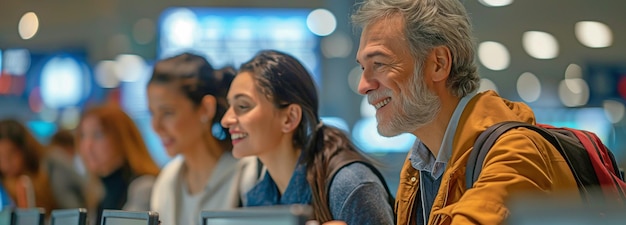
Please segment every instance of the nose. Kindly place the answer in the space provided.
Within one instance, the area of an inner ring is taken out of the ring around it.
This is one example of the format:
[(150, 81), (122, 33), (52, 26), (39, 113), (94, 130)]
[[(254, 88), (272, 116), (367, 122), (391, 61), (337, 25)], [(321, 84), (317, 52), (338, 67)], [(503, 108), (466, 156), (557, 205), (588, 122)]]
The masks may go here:
[(154, 131), (158, 134), (159, 134), (163, 131), (163, 127), (161, 121), (158, 117), (153, 115), (151, 118), (151, 124)]
[(222, 118), (220, 122), (221, 122), (221, 124), (224, 128), (228, 128), (236, 122), (236, 118), (233, 112), (233, 111), (232, 107), (229, 107)]
[(358, 91), (361, 95), (365, 95), (366, 94), (370, 91), (377, 89), (379, 85), (378, 81), (372, 78), (371, 74), (367, 69), (363, 70), (363, 71), (359, 81), (358, 87)]
[(86, 158), (89, 153), (90, 150), (93, 146), (93, 142), (90, 138), (85, 135), (80, 135), (82, 136), (78, 144), (79, 148), (79, 154), (80, 154), (82, 158)]

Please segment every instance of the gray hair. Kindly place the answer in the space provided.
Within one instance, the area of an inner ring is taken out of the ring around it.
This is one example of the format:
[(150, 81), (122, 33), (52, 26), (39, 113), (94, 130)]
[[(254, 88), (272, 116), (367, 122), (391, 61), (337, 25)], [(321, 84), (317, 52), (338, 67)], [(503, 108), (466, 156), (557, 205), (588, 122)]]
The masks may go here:
[(477, 72), (477, 67), (474, 62), (475, 52), (475, 43), (472, 34), (472, 28), (466, 11), (460, 0), (364, 0), (352, 17), (352, 21), (356, 26), (364, 27), (369, 24), (392, 16), (399, 15), (404, 19), (404, 31), (412, 56), (417, 60), (424, 60), (426, 56), (434, 47), (445, 45), (450, 49), (452, 57), (451, 72), (446, 85), (454, 96), (463, 97), (477, 89), (479, 85), (480, 78)]

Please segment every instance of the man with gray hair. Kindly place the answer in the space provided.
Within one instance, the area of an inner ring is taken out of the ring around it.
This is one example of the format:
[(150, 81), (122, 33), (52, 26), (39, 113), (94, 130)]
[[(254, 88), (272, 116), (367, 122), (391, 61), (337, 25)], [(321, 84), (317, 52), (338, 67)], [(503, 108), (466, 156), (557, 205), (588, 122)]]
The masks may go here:
[(393, 136), (403, 133), (411, 133), (416, 136), (417, 140), (408, 155), (400, 175), (400, 182), (396, 198), (397, 224), (502, 224), (509, 213), (506, 202), (512, 195), (527, 192), (549, 193), (558, 190), (577, 190), (576, 182), (567, 164), (557, 150), (539, 134), (525, 128), (515, 128), (499, 138), (485, 158), (481, 174), (470, 190), (465, 189), (465, 167), (470, 152), (478, 135), (492, 125), (504, 121), (519, 121), (534, 124), (535, 120), (532, 110), (526, 104), (505, 100), (492, 91), (477, 93), (480, 80), (475, 62), (475, 45), (468, 16), (460, 0), (364, 0), (352, 17), (354, 23), (363, 28), (356, 60), (364, 70), (358, 88), (361, 94), (367, 95), (370, 104), (375, 107), (379, 133), (384, 136)]

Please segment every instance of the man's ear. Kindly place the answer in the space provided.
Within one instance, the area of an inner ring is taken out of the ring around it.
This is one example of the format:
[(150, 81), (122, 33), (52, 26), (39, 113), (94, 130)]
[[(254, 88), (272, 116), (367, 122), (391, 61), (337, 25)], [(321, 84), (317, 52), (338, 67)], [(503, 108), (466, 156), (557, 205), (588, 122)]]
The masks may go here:
[(285, 115), (282, 126), (282, 131), (286, 133), (294, 131), (298, 126), (300, 123), (302, 119), (302, 109), (300, 105), (296, 104), (291, 104), (284, 109), (283, 108), (285, 114), (283, 115)]
[(449, 75), (451, 70), (452, 58), (450, 50), (447, 46), (437, 46), (432, 49), (428, 57), (429, 58), (429, 62), (433, 66), (429, 69), (432, 74), (431, 78), (433, 82), (438, 82), (443, 81), (447, 79)]
[(215, 115), (216, 111), (217, 103), (216, 98), (212, 95), (206, 95), (202, 98), (201, 107), (201, 113), (202, 119), (200, 119), (204, 122), (207, 122), (213, 119)]

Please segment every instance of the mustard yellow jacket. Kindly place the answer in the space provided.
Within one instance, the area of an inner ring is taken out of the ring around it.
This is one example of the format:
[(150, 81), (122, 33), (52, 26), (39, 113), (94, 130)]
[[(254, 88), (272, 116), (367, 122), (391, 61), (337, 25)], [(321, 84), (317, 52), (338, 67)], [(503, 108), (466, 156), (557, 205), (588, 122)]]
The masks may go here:
[[(487, 155), (480, 176), (472, 188), (466, 191), (465, 184), (465, 166), (474, 143), (479, 134), (493, 124), (504, 121), (520, 121), (535, 124), (533, 111), (523, 103), (509, 101), (500, 97), (492, 90), (475, 95), (467, 105), (460, 118), (454, 139), (452, 155), (446, 167), (438, 193), (434, 201), (428, 224), (502, 224), (509, 213), (505, 203), (512, 194), (526, 192), (556, 193), (562, 190), (572, 191), (577, 189), (575, 180), (564, 159), (553, 146), (538, 134), (525, 128), (518, 128), (510, 131), (501, 136)], [(415, 199), (419, 185), (419, 171), (415, 170), (407, 158), (401, 171), (395, 209), (399, 225), (416, 224)]]

